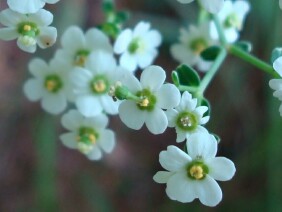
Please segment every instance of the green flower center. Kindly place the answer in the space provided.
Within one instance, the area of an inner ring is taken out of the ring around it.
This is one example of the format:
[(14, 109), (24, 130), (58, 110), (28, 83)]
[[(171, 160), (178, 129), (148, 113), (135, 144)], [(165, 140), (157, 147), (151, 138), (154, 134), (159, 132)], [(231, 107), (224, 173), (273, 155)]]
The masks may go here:
[(198, 124), (198, 120), (197, 116), (193, 113), (187, 112), (183, 112), (179, 114), (176, 121), (177, 126), (181, 129), (185, 131), (193, 131), (197, 128)]
[(141, 39), (139, 38), (134, 38), (130, 43), (128, 47), (128, 50), (130, 54), (134, 54), (138, 51), (140, 51), (144, 48), (144, 44), (143, 44)]
[(99, 76), (95, 76), (94, 78), (90, 83), (91, 90), (92, 90), (94, 94), (104, 94), (108, 92), (110, 87), (110, 85), (108, 81), (105, 76), (101, 75), (97, 75)]
[(201, 38), (196, 38), (192, 40), (189, 44), (189, 49), (193, 49), (192, 50), (196, 55), (198, 55), (204, 50), (208, 47), (208, 43), (207, 43), (206, 39), (199, 37)]
[(58, 75), (50, 75), (45, 78), (45, 80), (44, 85), (47, 90), (48, 91), (52, 93), (55, 93), (59, 91), (63, 87), (63, 83), (61, 79)]
[(17, 30), (18, 28), (17, 32), (23, 36), (36, 37), (40, 32), (40, 31), (35, 23), (29, 22), (23, 22), (19, 24)]
[(78, 145), (77, 146), (79, 151), (85, 154), (89, 153), (93, 148), (93, 145), (95, 145), (99, 136), (97, 132), (92, 128), (86, 127), (81, 127), (79, 130), (77, 138)]
[(90, 51), (88, 50), (82, 49), (84, 50), (80, 50), (76, 52), (74, 59), (74, 65), (77, 66), (84, 67), (85, 65), (85, 63), (90, 53)]
[(241, 27), (241, 22), (237, 14), (235, 13), (233, 13), (228, 16), (226, 18), (223, 24), (225, 28), (230, 28), (235, 27), (236, 29), (240, 29)]
[(143, 89), (143, 90), (136, 93), (136, 96), (140, 98), (140, 99), (137, 103), (137, 105), (140, 110), (144, 110), (151, 111), (153, 110), (157, 101), (156, 97), (153, 95), (149, 89)]
[(207, 165), (205, 165), (202, 161), (196, 160), (197, 161), (192, 161), (187, 167), (187, 176), (192, 179), (195, 180), (200, 180), (204, 179), (207, 174), (209, 173), (209, 169), (208, 169)]

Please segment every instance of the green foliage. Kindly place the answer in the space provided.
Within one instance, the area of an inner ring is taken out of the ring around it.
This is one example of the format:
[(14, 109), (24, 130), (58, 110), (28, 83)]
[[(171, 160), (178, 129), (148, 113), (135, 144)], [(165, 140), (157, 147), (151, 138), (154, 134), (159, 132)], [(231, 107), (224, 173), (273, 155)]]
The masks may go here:
[(252, 50), (252, 44), (250, 42), (246, 41), (238, 41), (240, 42), (236, 42), (234, 45), (238, 47), (244, 51), (247, 52), (251, 52)]
[(202, 99), (200, 101), (200, 105), (203, 106), (207, 106), (208, 107), (208, 111), (202, 116), (210, 116), (211, 112), (211, 106), (208, 100), (204, 97), (202, 97)]
[(208, 48), (201, 52), (201, 56), (204, 60), (209, 61), (214, 61), (217, 57), (220, 52), (221, 48), (218, 46), (212, 46)]
[(176, 86), (177, 85), (189, 86), (198, 87), (200, 84), (200, 78), (198, 74), (193, 68), (188, 66), (184, 64), (181, 65), (176, 68), (176, 69), (172, 74), (172, 79)]

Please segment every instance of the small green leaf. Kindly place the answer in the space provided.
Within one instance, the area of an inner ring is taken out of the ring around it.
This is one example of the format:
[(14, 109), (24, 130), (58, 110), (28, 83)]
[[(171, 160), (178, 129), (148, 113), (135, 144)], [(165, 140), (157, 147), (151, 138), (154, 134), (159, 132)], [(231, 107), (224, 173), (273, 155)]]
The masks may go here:
[(236, 42), (234, 45), (238, 47), (244, 51), (247, 52), (251, 52), (252, 50), (252, 44), (250, 42), (246, 41), (238, 41), (240, 42)]
[(205, 112), (203, 116), (203, 117), (206, 116), (210, 116), (211, 112), (211, 107), (209, 101), (205, 98), (204, 97), (199, 101), (201, 101), (200, 106), (207, 106), (208, 107), (208, 111)]
[(176, 70), (178, 77), (178, 81), (180, 85), (188, 86), (192, 86), (196, 87), (200, 85), (200, 78), (198, 74), (193, 68), (188, 66), (184, 64), (182, 64), (176, 68)]
[(128, 20), (129, 16), (129, 13), (124, 11), (120, 11), (122, 12), (118, 12), (116, 13), (115, 22), (118, 23), (123, 23)]
[(204, 60), (209, 61), (214, 61), (217, 57), (220, 52), (221, 48), (218, 46), (212, 46), (208, 48), (201, 52), (201, 56)]
[(272, 51), (271, 58), (271, 63), (273, 64), (276, 59), (282, 56), (282, 48), (276, 48)]
[(172, 71), (171, 78), (172, 76), (172, 80), (176, 87), (177, 85), (177, 88), (180, 84), (179, 82), (178, 73), (176, 71)]
[(104, 12), (105, 13), (109, 13), (114, 12), (114, 3), (111, 1), (107, 1), (103, 3), (102, 8)]

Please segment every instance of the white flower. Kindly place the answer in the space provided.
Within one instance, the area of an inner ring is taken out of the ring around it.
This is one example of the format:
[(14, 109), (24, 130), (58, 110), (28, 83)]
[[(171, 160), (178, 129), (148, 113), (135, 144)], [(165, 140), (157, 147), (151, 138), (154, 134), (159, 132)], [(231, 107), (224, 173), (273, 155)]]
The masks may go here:
[[(269, 87), (276, 91), (273, 94), (273, 96), (277, 98), (281, 101), (282, 101), (282, 79), (271, 79), (269, 82)], [(273, 66), (274, 70), (282, 77), (282, 57), (279, 57), (274, 61)], [(282, 104), (281, 104), (279, 109), (280, 115), (281, 117), (282, 115)]]
[[(211, 13), (217, 13), (221, 10), (223, 6), (224, 0), (199, 0), (200, 4), (208, 11)], [(181, 3), (185, 4), (193, 2), (195, 0), (176, 0), (179, 1)]]
[(78, 109), (84, 116), (89, 117), (94, 116), (99, 114), (103, 111), (109, 114), (113, 115), (118, 113), (118, 107), (119, 103), (118, 101), (114, 102), (112, 98), (108, 93), (110, 90), (111, 85), (115, 84), (115, 82), (119, 80), (119, 74), (123, 75), (117, 68), (115, 59), (112, 54), (100, 51), (101, 52), (95, 52), (90, 55), (85, 65), (85, 68), (79, 67), (74, 68), (70, 75), (70, 79), (74, 87), (74, 91), (76, 96), (75, 103)]
[(7, 3), (11, 10), (24, 14), (33, 13), (35, 13), (40, 9), (44, 7), (45, 3), (53, 4), (58, 2), (60, 0), (8, 0)]
[(135, 95), (140, 98), (140, 101), (126, 100), (121, 103), (119, 107), (119, 115), (121, 119), (125, 124), (127, 126), (132, 129), (139, 130), (145, 123), (149, 131), (154, 134), (159, 134), (164, 132), (168, 125), (168, 121), (164, 111), (161, 109), (170, 109), (178, 105), (180, 98), (180, 92), (174, 85), (170, 84), (163, 84), (165, 80), (166, 76), (165, 71), (161, 67), (157, 66), (150, 66), (142, 72), (140, 82), (133, 76), (128, 82), (124, 82), (124, 85), (128, 87), (131, 92)]
[(35, 77), (28, 80), (24, 85), (24, 92), (27, 97), (30, 101), (37, 101), (41, 100), (41, 105), (43, 109), (50, 113), (54, 114), (58, 114), (62, 112), (66, 108), (67, 104), (67, 100), (69, 93), (67, 78), (67, 74), (65, 70), (65, 66), (59, 61), (55, 60), (50, 61), (49, 65), (44, 61), (40, 59), (33, 59), (29, 64), (29, 69), (30, 73)]
[(71, 26), (63, 34), (61, 39), (61, 43), (63, 48), (58, 50), (54, 57), (62, 60), (66, 60), (68, 63), (74, 67), (81, 66), (79, 67), (84, 67), (86, 61), (88, 57), (92, 52), (99, 51), (104, 51), (112, 54), (113, 50), (109, 38), (103, 32), (98, 29), (94, 28), (89, 29), (84, 35), (83, 31), (80, 28), (75, 26)]
[(191, 135), (198, 132), (206, 131), (206, 129), (200, 125), (206, 124), (209, 120), (210, 117), (208, 116), (203, 117), (204, 113), (208, 110), (208, 107), (204, 106), (198, 106), (197, 108), (197, 99), (195, 98), (193, 99), (191, 94), (189, 92), (185, 91), (182, 96), (180, 103), (175, 109), (170, 109), (166, 111), (166, 114), (168, 118), (168, 126), (170, 127), (174, 127), (176, 128), (177, 136), (177, 142), (181, 142), (185, 140), (186, 139), (189, 141)]
[(206, 61), (202, 59), (200, 55), (202, 51), (214, 44), (216, 43), (215, 41), (211, 39), (209, 32), (210, 32), (209, 25), (208, 23), (204, 23), (198, 26), (199, 27), (191, 25), (188, 30), (184, 29), (180, 29), (180, 38), (179, 36), (180, 43), (179, 43), (172, 45), (171, 49), (171, 53), (172, 55), (178, 62), (186, 64), (190, 66), (197, 66), (199, 70), (203, 71), (207, 71), (210, 67), (212, 64), (212, 62)]
[(49, 12), (41, 8), (37, 13), (33, 14), (24, 15), (13, 11), (9, 9), (5, 9), (0, 14), (0, 23), (8, 27), (0, 29), (0, 39), (7, 40), (12, 40), (17, 39), (17, 46), (24, 51), (32, 53), (36, 52), (36, 43), (42, 48), (46, 48), (51, 46), (55, 43), (57, 36), (57, 30), (53, 27), (49, 27), (53, 20), (53, 15)]
[(133, 31), (130, 29), (126, 29), (120, 33), (114, 45), (114, 52), (118, 54), (122, 54), (119, 61), (121, 66), (131, 71), (135, 71), (139, 66), (142, 70), (152, 64), (158, 53), (157, 48), (161, 43), (161, 37), (160, 33), (156, 30), (150, 30), (150, 24), (145, 22), (139, 22)]
[[(223, 28), (224, 32), (226, 38), (229, 43), (232, 43), (238, 40), (239, 36), (239, 31), (241, 31), (243, 26), (243, 24), (245, 17), (249, 11), (250, 9), (250, 5), (248, 1), (244, 1), (242, 0), (233, 2), (228, 0), (224, 1), (224, 6), (222, 10), (218, 13), (219, 21), (220, 21)], [(215, 39), (219, 38), (216, 27), (214, 23), (215, 22), (211, 22), (211, 37)]]
[(76, 110), (71, 110), (62, 116), (62, 124), (66, 129), (70, 131), (70, 132), (62, 134), (60, 138), (64, 145), (68, 147), (74, 149), (78, 149), (82, 153), (86, 155), (90, 160), (99, 160), (102, 156), (102, 150), (107, 153), (111, 153), (115, 145), (115, 136), (113, 130), (105, 129), (108, 124), (108, 119), (106, 115), (102, 114), (89, 118), (84, 117)]
[(179, 201), (184, 203), (191, 202), (196, 198), (198, 198), (202, 204), (209, 206), (215, 206), (222, 200), (222, 192), (218, 184), (215, 180), (222, 181), (230, 180), (234, 175), (236, 170), (232, 161), (224, 157), (215, 157), (217, 150), (217, 142), (213, 135), (206, 133), (199, 133), (191, 135), (190, 140), (187, 144), (188, 154), (184, 152), (175, 146), (168, 146), (167, 151), (162, 151), (159, 156), (160, 165), (168, 171), (160, 171), (155, 174), (153, 178), (157, 183), (167, 183), (166, 192), (170, 199)]

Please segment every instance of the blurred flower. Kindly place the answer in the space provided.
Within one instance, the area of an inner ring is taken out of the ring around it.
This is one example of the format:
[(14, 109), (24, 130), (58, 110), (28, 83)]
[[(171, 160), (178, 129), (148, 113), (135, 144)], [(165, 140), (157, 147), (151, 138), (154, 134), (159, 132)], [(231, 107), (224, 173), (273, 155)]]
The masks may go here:
[(71, 66), (76, 67), (84, 67), (89, 55), (93, 52), (98, 51), (104, 51), (113, 54), (113, 50), (108, 36), (98, 29), (94, 28), (89, 29), (84, 35), (83, 31), (80, 28), (75, 26), (71, 26), (63, 34), (61, 39), (62, 49), (57, 50), (55, 57), (62, 60), (66, 60)]
[[(250, 4), (246, 1), (237, 1), (233, 2), (228, 0), (226, 0), (222, 9), (218, 14), (218, 16), (224, 30), (225, 35), (228, 42), (232, 43), (238, 40), (239, 36), (239, 31), (243, 30), (242, 29), (244, 20), (246, 16), (250, 9)], [(211, 22), (211, 37), (215, 39), (219, 38), (217, 30), (215, 25), (214, 22)]]
[(86, 155), (90, 160), (99, 160), (102, 156), (102, 150), (107, 153), (111, 153), (115, 145), (115, 136), (113, 130), (105, 129), (108, 124), (108, 119), (106, 115), (100, 114), (94, 117), (88, 118), (84, 117), (76, 110), (71, 110), (62, 116), (62, 124), (66, 129), (70, 131), (70, 132), (62, 134), (60, 138), (64, 145), (68, 147), (74, 149), (78, 149), (82, 153)]
[(234, 175), (236, 170), (232, 161), (224, 157), (215, 157), (217, 150), (217, 141), (213, 136), (206, 132), (204, 133), (196, 133), (192, 135), (187, 143), (188, 154), (184, 152), (175, 146), (168, 146), (167, 150), (160, 153), (159, 158), (160, 163), (167, 171), (160, 171), (155, 174), (153, 178), (157, 183), (167, 183), (166, 193), (170, 199), (179, 201), (185, 203), (193, 201), (195, 198), (199, 198), (201, 203), (208, 206), (215, 206), (222, 200), (222, 192), (218, 184), (215, 180), (224, 181), (230, 180)]
[(21, 50), (31, 53), (34, 53), (36, 50), (36, 43), (42, 48), (46, 48), (51, 46), (55, 43), (57, 36), (57, 30), (53, 27), (49, 27), (53, 20), (53, 15), (49, 12), (41, 8), (37, 13), (33, 14), (24, 15), (13, 11), (9, 9), (5, 9), (0, 14), (0, 23), (8, 27), (0, 29), (0, 39), (7, 40), (12, 40), (17, 38), (17, 44)]
[(181, 142), (185, 140), (186, 138), (189, 142), (189, 139), (191, 135), (200, 131), (206, 131), (205, 127), (199, 126), (207, 123), (210, 117), (208, 116), (203, 117), (204, 113), (209, 109), (205, 106), (201, 106), (197, 107), (197, 99), (195, 98), (193, 99), (191, 94), (189, 92), (185, 91), (182, 95), (182, 97), (180, 101), (180, 104), (174, 109), (169, 109), (165, 112), (168, 118), (168, 126), (170, 127), (174, 127), (176, 128), (177, 136), (177, 142)]
[[(273, 94), (273, 96), (277, 98), (281, 101), (282, 101), (282, 79), (271, 79), (269, 82), (269, 87), (276, 91)], [(274, 70), (282, 77), (282, 57), (279, 57), (274, 61), (273, 66)], [(281, 104), (279, 109), (280, 115), (281, 117), (282, 115), (282, 104)]]
[(94, 116), (99, 114), (103, 111), (108, 114), (117, 114), (119, 102), (115, 102), (109, 94), (110, 88), (115, 82), (119, 80), (119, 74), (122, 75), (122, 71), (117, 69), (116, 61), (112, 54), (105, 52), (101, 51), (97, 51), (92, 53), (86, 63), (85, 68), (79, 67), (74, 68), (71, 73), (70, 76), (71, 83), (73, 84), (74, 94), (76, 95), (75, 102), (79, 112), (88, 117)]
[(202, 59), (200, 55), (202, 51), (214, 44), (217, 42), (213, 40), (212, 40), (210, 36), (210, 30), (209, 25), (208, 23), (204, 23), (198, 26), (190, 26), (188, 30), (184, 29), (180, 29), (180, 38), (179, 36), (180, 43), (179, 43), (172, 45), (171, 49), (171, 53), (174, 58), (181, 63), (188, 64), (186, 65), (192, 66), (196, 65), (200, 71), (207, 71), (210, 67), (212, 64), (212, 62), (206, 61)]
[(282, 0), (279, 0), (279, 5), (282, 10)]
[(127, 126), (132, 129), (139, 130), (143, 125), (145, 123), (149, 131), (154, 134), (159, 134), (164, 132), (168, 125), (168, 121), (164, 111), (161, 109), (170, 109), (178, 105), (180, 98), (180, 93), (178, 89), (172, 84), (163, 84), (165, 80), (166, 76), (165, 71), (161, 67), (157, 66), (150, 66), (142, 72), (140, 82), (133, 76), (128, 82), (124, 82), (131, 92), (137, 96), (140, 100), (125, 100), (120, 104), (119, 109), (119, 115), (122, 121)]
[(65, 67), (60, 61), (54, 60), (50, 61), (49, 65), (44, 61), (40, 59), (33, 59), (29, 65), (29, 70), (35, 78), (29, 79), (24, 85), (24, 92), (27, 97), (30, 101), (39, 101), (41, 98), (41, 105), (43, 109), (52, 114), (58, 114), (62, 112), (66, 108), (67, 104), (67, 98), (69, 94), (68, 83), (66, 75)]
[(116, 41), (114, 45), (114, 52), (118, 54), (122, 54), (119, 61), (121, 66), (131, 71), (135, 71), (139, 66), (142, 70), (152, 64), (158, 53), (157, 48), (161, 43), (161, 34), (156, 30), (150, 30), (150, 24), (145, 22), (139, 22), (134, 30), (128, 29), (123, 30), (118, 36)]
[(40, 9), (44, 7), (45, 3), (53, 4), (58, 2), (60, 0), (8, 0), (7, 3), (11, 10), (18, 12), (23, 14), (34, 13), (38, 12), (39, 10)]
[[(223, 6), (224, 0), (199, 0), (199, 2), (208, 12), (213, 13), (217, 13), (221, 10)], [(190, 3), (195, 0), (176, 0), (179, 1), (181, 3), (185, 4)]]

